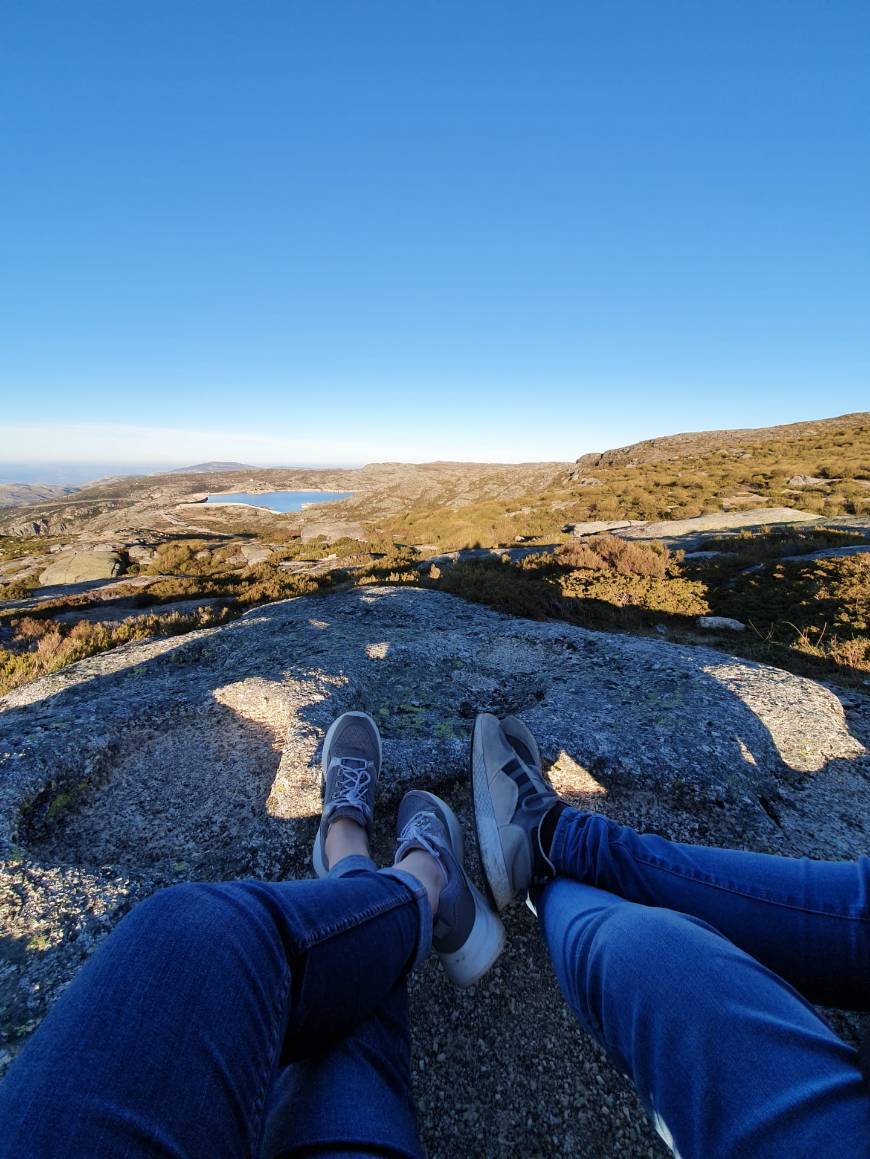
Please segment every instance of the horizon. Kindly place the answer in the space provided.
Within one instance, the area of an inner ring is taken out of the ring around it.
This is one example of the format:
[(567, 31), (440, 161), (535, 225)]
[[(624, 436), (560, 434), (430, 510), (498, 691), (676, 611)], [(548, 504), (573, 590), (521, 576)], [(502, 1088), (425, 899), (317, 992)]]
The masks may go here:
[[(152, 462), (77, 460), (22, 460), (17, 463), (0, 460), (0, 484), (63, 485), (95, 483), (114, 476), (134, 477), (179, 472), (208, 463), (235, 463), (239, 470), (359, 470), (366, 466), (387, 462), (396, 462), (406, 465), (421, 465), (429, 463), (490, 463), (510, 466), (546, 462), (569, 464), (590, 453), (599, 453), (631, 444), (615, 444), (592, 448), (570, 459), (503, 460), (462, 459), (439, 456), (426, 459), (380, 459), (363, 462), (336, 462), (312, 461), (282, 462), (275, 461), (251, 462), (207, 456), (195, 460)], [(675, 431), (648, 436), (638, 442), (684, 435), (711, 433), (720, 430), (766, 429), (761, 428), (733, 427), (729, 428), (711, 428), (707, 431)], [(836, 415), (816, 416), (795, 422), (831, 421), (855, 414), (870, 414), (867, 410)], [(787, 426), (792, 424), (771, 424), (777, 426)]]
[(0, 284), (0, 463), (156, 463), (169, 469), (209, 459), (355, 465), (378, 461), (571, 462), (582, 454), (684, 431), (773, 426), (862, 409), (870, 380), (866, 319), (870, 312), (870, 79), (864, 66), (870, 8), (849, 0), (836, 8), (762, 0), (750, 13), (717, 2), (700, 8), (626, 0), (607, 8), (506, 0), (497, 19), (482, 0), (423, 7), (386, 0), (379, 6), (264, 3), (254, 13), (218, 0), (206, 11), (183, 3), (170, 13), (116, 6), (89, 20), (53, 0), (6, 13), (0, 86), (6, 111), (5, 211), (0, 225), (5, 277)]

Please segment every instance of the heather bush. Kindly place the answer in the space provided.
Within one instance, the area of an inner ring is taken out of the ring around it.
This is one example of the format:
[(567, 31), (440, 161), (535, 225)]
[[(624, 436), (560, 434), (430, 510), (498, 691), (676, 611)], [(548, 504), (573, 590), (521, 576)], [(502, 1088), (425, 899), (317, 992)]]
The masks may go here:
[(13, 625), (11, 647), (0, 647), (0, 695), (21, 684), (57, 670), (67, 665), (134, 640), (155, 636), (179, 634), (222, 623), (233, 614), (226, 607), (199, 609), (189, 613), (156, 614), (119, 623), (80, 621), (71, 625), (53, 620), (27, 616)]
[(606, 533), (578, 540), (574, 540), (559, 547), (555, 557), (558, 562), (572, 568), (612, 572), (622, 575), (655, 576), (663, 577), (667, 572), (671, 556), (666, 547), (657, 543), (644, 543), (623, 539)]

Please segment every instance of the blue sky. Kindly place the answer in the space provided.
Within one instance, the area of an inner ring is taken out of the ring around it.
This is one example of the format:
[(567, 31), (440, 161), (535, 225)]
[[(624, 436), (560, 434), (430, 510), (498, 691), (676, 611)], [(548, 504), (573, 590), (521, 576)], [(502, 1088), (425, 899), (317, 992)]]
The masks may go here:
[(864, 2), (522, 2), (511, 0), (264, 0), (256, 4), (156, 0), (148, 4), (17, 1), (0, 14), (0, 461), (184, 462), (209, 457), (261, 462), (359, 462), (387, 458), (558, 459), (671, 431), (796, 421), (868, 407), (870, 358), (870, 7)]

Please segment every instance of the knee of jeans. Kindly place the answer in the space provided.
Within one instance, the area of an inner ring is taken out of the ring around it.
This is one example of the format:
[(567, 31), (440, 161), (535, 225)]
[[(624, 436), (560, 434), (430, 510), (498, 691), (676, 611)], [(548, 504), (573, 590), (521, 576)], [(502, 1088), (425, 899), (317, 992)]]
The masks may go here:
[(219, 912), (226, 905), (221, 893), (222, 887), (204, 883), (185, 882), (172, 885), (159, 890), (138, 904), (130, 914), (130, 918), (147, 927), (151, 936), (167, 938), (179, 937), (188, 942), (199, 941), (209, 936), (213, 936)]
[(635, 904), (614, 907), (601, 916), (596, 925), (589, 951), (589, 966), (603, 966), (612, 978), (624, 970), (629, 978), (635, 977), (638, 970), (644, 971), (668, 961), (673, 969), (682, 966), (691, 973), (696, 952), (709, 949), (708, 938), (719, 936), (701, 921), (675, 911)]

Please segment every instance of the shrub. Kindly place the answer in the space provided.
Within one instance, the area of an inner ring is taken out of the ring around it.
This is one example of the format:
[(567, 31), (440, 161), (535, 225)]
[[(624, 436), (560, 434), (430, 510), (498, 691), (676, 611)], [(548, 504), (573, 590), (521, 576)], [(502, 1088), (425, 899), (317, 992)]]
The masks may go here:
[(0, 695), (21, 684), (59, 669), (77, 661), (135, 640), (157, 635), (175, 635), (221, 623), (233, 614), (227, 607), (199, 609), (190, 613), (147, 616), (119, 623), (80, 621), (71, 625), (56, 621), (28, 617), (14, 624), (12, 648), (0, 648)]
[(556, 552), (557, 561), (574, 569), (614, 572), (621, 575), (664, 576), (667, 571), (670, 557), (667, 548), (657, 543), (643, 543), (619, 538), (609, 534), (601, 534), (563, 544)]
[(0, 586), (0, 602), (20, 600), (25, 599), (33, 593), (33, 585), (24, 580), (18, 579), (9, 582)]

